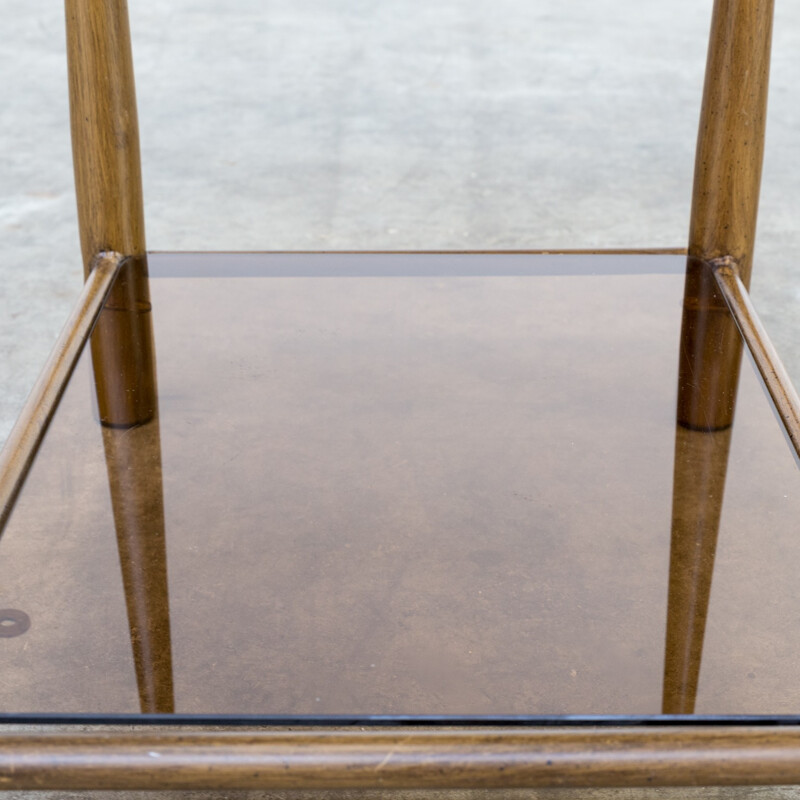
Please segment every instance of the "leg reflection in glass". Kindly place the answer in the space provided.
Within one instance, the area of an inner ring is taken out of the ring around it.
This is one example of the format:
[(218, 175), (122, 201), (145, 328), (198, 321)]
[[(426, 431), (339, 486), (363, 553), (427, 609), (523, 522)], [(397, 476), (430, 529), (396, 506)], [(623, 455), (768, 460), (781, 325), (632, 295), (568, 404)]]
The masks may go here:
[(92, 352), (109, 483), (141, 710), (146, 713), (168, 713), (174, 711), (170, 626), (160, 438), (156, 386), (153, 335), (145, 259), (129, 259), (100, 317), (92, 345)]
[(671, 535), (668, 607), (662, 711), (670, 714), (693, 713), (695, 704), (718, 533), (723, 499), (742, 347), (738, 332), (723, 300), (718, 294), (711, 271), (706, 265), (689, 260), (681, 339)]

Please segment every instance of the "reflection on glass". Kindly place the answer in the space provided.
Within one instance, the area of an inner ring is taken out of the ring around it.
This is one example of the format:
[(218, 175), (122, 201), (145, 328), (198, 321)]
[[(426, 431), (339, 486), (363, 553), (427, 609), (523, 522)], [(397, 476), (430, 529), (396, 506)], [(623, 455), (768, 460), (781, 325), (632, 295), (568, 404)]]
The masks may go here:
[(694, 713), (719, 526), (722, 507), (742, 349), (741, 339), (711, 272), (701, 261), (690, 258), (687, 267), (680, 350), (666, 641), (662, 709), (667, 714)]
[(145, 713), (168, 713), (174, 710), (163, 491), (154, 343), (146, 258), (130, 260), (125, 264), (100, 317), (92, 339), (93, 366), (106, 462), (141, 710)]
[[(22, 636), (1, 639), (6, 670), (0, 705), (6, 711), (108, 714), (173, 708), (196, 714), (658, 714), (662, 707), (666, 605), (670, 598), (667, 710), (691, 708), (702, 644), (702, 675), (696, 710), (712, 714), (793, 713), (798, 707), (797, 644), (785, 631), (800, 615), (795, 579), (800, 543), (792, 533), (800, 508), (795, 464), (749, 364), (742, 363), (734, 435), (730, 436), (730, 399), (714, 421), (714, 392), (696, 389), (708, 372), (703, 342), (719, 342), (728, 314), (689, 292), (682, 349), (679, 331), (687, 261), (679, 256), (572, 262), (561, 257), (257, 255), (152, 255), (153, 334), (145, 289), (102, 320), (110, 342), (116, 321), (146, 347), (138, 359), (95, 357), (106, 424), (98, 425), (86, 391), (92, 368), (88, 351), (70, 383), (2, 541), (0, 596), (3, 607), (24, 610), (32, 624)], [(680, 349), (684, 355), (676, 470), (675, 380)], [(153, 389), (120, 409), (127, 387)], [(713, 551), (727, 460), (726, 490), (719, 542)], [(152, 336), (158, 347), (158, 410), (156, 406)], [(672, 593), (668, 587), (673, 490)], [(163, 544), (169, 530), (169, 592)], [(707, 610), (712, 559), (714, 598)]]

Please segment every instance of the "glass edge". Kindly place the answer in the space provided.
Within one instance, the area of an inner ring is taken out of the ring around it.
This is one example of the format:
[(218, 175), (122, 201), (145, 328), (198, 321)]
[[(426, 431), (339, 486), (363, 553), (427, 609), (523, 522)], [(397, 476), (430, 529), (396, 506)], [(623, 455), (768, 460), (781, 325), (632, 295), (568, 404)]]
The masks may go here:
[(150, 262), (150, 277), (154, 279), (170, 278), (311, 277), (512, 277), (644, 275), (670, 275), (683, 274), (685, 270), (685, 255), (678, 253), (595, 253), (443, 252), (240, 252), (175, 252), (153, 251), (147, 254)]
[(553, 727), (651, 726), (800, 726), (800, 715), (574, 715), (288, 715), (162, 714), (35, 713), (0, 713), (0, 725), (90, 725), (161, 726), (298, 727)]

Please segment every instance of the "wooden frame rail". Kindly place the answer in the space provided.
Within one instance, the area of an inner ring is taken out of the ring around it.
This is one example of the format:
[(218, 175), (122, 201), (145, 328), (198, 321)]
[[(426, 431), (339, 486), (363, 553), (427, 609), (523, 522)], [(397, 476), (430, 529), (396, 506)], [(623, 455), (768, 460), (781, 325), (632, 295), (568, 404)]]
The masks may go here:
[(0, 454), (0, 536), (5, 525), (69, 379), (97, 320), (124, 259), (119, 253), (99, 253), (93, 261), (82, 291), (69, 317)]
[(137, 733), (95, 732), (8, 735), (0, 737), (0, 789), (118, 790), (127, 789), (430, 789), (489, 788), (774, 785), (800, 783), (800, 726), (780, 728), (691, 728), (514, 730), (437, 732), (423, 730), (384, 732)]
[(709, 262), (709, 267), (712, 271), (718, 287), (744, 340), (767, 389), (798, 459), (800, 459), (800, 399), (757, 313), (733, 257), (725, 257)]

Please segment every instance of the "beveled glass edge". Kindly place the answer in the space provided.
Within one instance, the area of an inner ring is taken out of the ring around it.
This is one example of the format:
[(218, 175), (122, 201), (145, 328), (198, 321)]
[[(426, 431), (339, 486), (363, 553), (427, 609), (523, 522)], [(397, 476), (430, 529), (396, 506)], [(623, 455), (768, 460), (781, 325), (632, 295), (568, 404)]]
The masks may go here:
[(481, 252), (429, 251), (399, 252), (341, 251), (319, 252), (194, 252), (152, 251), (148, 255), (154, 258), (149, 273), (151, 278), (319, 277), (445, 277), (562, 276), (681, 274), (685, 272), (685, 253), (677, 250), (660, 251), (608, 251), (590, 252), (576, 251), (554, 252), (491, 251)]
[(266, 727), (474, 727), (564, 727), (739, 726), (743, 725), (761, 727), (800, 725), (800, 715), (776, 714), (745, 714), (715, 715), (711, 714), (587, 715), (393, 715), (334, 715), (184, 714), (148, 714), (126, 713), (112, 714), (76, 713), (0, 713), (0, 725), (84, 725)]

